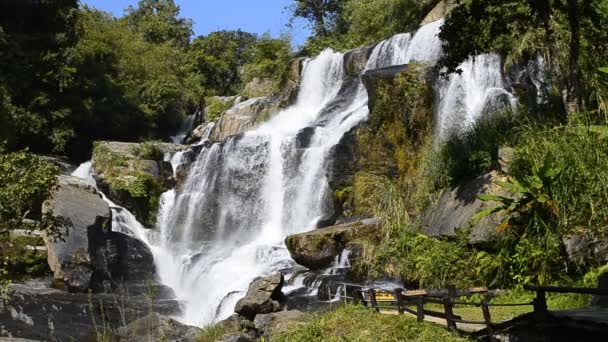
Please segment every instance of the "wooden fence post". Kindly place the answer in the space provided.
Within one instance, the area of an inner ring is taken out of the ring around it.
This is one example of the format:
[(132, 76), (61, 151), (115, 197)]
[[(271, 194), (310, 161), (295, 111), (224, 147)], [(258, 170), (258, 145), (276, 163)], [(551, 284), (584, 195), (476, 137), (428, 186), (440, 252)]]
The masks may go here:
[(424, 310), (423, 305), (424, 307), (424, 297), (420, 296), (416, 298), (417, 316), (417, 321), (420, 322), (424, 321), (425, 313), (424, 315)]
[(534, 313), (535, 318), (539, 320), (545, 320), (547, 317), (548, 310), (546, 300), (545, 291), (537, 288), (536, 292), (536, 296), (533, 301)]
[(397, 305), (397, 307), (399, 315), (402, 315), (404, 312), (402, 305), (402, 293), (403, 289), (399, 288), (396, 288), (394, 291), (394, 295)]
[(489, 300), (489, 296), (485, 293), (483, 300), (482, 298), (481, 306), (484, 319), (484, 321), (487, 327), (488, 335), (490, 336), (490, 340), (493, 341), (494, 339), (492, 336), (494, 332), (493, 329), (491, 321), (491, 316), (488, 304)]
[(443, 300), (447, 326), (449, 330), (454, 331), (456, 330), (456, 323), (454, 320), (453, 309), (450, 297), (446, 296)]
[(373, 288), (369, 290), (370, 300), (371, 300), (372, 308), (377, 312), (379, 312), (379, 309), (378, 304), (376, 299), (376, 295), (375, 288), (374, 290)]

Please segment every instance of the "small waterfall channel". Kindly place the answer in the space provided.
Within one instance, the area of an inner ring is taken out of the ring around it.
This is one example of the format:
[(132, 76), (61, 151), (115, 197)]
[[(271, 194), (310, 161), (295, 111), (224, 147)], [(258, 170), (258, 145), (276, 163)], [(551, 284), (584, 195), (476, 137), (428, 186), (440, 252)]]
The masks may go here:
[[(182, 187), (162, 194), (156, 229), (146, 229), (125, 209), (104, 198), (113, 210), (113, 229), (139, 238), (149, 246), (154, 255), (160, 281), (172, 288), (184, 305), (182, 316), (176, 318), (185, 323), (199, 326), (228, 317), (254, 278), (274, 271), (293, 272), (295, 265), (283, 243), (286, 236), (315, 229), (318, 221), (331, 210), (332, 203), (326, 172), (331, 161), (330, 151), (348, 131), (368, 118), (367, 93), (359, 77), (348, 77), (344, 72), (344, 55), (327, 49), (316, 57), (304, 62), (299, 93), (294, 105), (277, 113), (268, 121), (256, 129), (211, 145), (204, 145), (197, 156)], [(463, 64), (463, 73), (438, 81), (436, 89), (439, 99), (436, 122), (439, 132), (469, 125), (483, 112), (485, 105), (508, 92), (503, 89), (498, 56), (488, 55)], [(441, 43), (437, 36), (443, 21), (438, 21), (422, 27), (414, 33), (399, 34), (378, 44), (371, 53), (366, 69), (374, 69), (408, 63), (413, 60), (434, 63), (441, 55)], [(90, 161), (80, 166), (73, 175), (92, 180), (91, 166)], [(183, 151), (165, 157), (175, 168), (183, 162)], [(347, 250), (335, 262), (336, 269), (349, 267)], [(303, 286), (303, 279), (296, 279), (289, 288)]]

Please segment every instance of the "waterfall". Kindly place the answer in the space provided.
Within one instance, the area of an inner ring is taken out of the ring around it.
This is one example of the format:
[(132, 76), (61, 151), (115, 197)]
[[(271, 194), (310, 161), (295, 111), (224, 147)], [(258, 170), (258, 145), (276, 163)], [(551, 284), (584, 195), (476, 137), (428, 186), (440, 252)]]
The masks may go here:
[[(113, 211), (113, 229), (134, 235), (146, 243), (154, 254), (159, 280), (173, 289), (178, 299), (184, 302), (183, 314), (176, 319), (188, 324), (202, 325), (225, 318), (232, 314), (236, 301), (243, 295), (254, 278), (274, 271), (293, 272), (295, 264), (284, 245), (285, 236), (314, 229), (318, 221), (331, 211), (333, 203), (326, 174), (332, 149), (347, 131), (368, 118), (367, 93), (359, 77), (349, 77), (344, 73), (343, 54), (328, 49), (313, 59), (304, 62), (298, 97), (294, 105), (281, 111), (256, 129), (201, 148), (180, 188), (167, 191), (161, 197), (156, 230), (145, 230), (128, 211), (107, 200)], [(455, 122), (473, 122), (492, 95), (506, 93), (500, 84), (500, 65), (494, 57), (487, 55), (465, 63), (463, 75), (454, 75), (437, 86), (441, 99), (437, 113), (438, 130), (444, 130)], [(376, 45), (371, 53), (366, 68), (373, 69), (407, 63), (411, 61), (434, 62), (441, 56), (441, 44), (437, 36), (442, 24), (441, 20), (421, 27), (416, 33), (398, 34)], [(175, 170), (183, 163), (184, 153), (165, 156)], [(335, 260), (335, 269), (348, 267), (348, 250)], [(289, 287), (290, 292), (305, 283), (301, 273)], [(90, 163), (77, 173), (84, 178), (91, 178)]]

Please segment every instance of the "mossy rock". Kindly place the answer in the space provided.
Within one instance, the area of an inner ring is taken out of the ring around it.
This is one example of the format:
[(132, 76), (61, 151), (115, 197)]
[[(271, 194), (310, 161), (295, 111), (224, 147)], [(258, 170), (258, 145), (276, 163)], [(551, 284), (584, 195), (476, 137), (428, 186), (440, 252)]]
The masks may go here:
[(374, 234), (378, 226), (378, 222), (372, 219), (368, 219), (314, 230), (309, 232), (292, 235), (288, 236), (285, 241), (287, 247), (293, 259), (299, 264), (314, 270), (329, 267), (337, 255), (353, 241)]
[(174, 182), (172, 178), (173, 174), (171, 165), (163, 160), (165, 153), (170, 152), (176, 152), (185, 148), (179, 145), (156, 142), (138, 143), (104, 142), (97, 142), (94, 147), (93, 154), (93, 166), (98, 186), (111, 199), (131, 211), (142, 224), (149, 227), (154, 227), (161, 194), (172, 186)]

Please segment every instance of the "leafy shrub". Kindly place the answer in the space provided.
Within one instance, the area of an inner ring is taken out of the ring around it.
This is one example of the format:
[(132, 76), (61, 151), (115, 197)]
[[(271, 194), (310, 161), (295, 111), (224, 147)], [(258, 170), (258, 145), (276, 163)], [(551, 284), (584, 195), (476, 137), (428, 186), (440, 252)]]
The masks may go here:
[(136, 156), (142, 159), (159, 161), (164, 159), (164, 154), (162, 150), (157, 143), (153, 142), (145, 142), (140, 144), (134, 152)]
[(245, 83), (253, 81), (254, 79), (263, 80), (270, 80), (272, 83), (272, 92), (276, 92), (280, 90), (286, 80), (289, 63), (288, 63), (291, 58), (291, 46), (289, 37), (285, 36), (278, 39), (271, 38), (269, 34), (263, 34), (258, 41), (249, 48), (249, 52), (252, 58), (250, 62), (244, 65), (243, 70), (243, 79)]
[(216, 97), (208, 97), (206, 100), (206, 111), (207, 121), (210, 122), (217, 120), (223, 112), (232, 107), (234, 101), (223, 101)]
[[(36, 156), (26, 151), (8, 153), (4, 151), (2, 146), (0, 146), (0, 234), (12, 229), (20, 228), (22, 219), (28, 213), (40, 213), (41, 206), (44, 200), (48, 198), (57, 185), (57, 180), (58, 168)], [(53, 227), (48, 227), (50, 231)]]
[(501, 114), (495, 114), (490, 117), (486, 117), (482, 118), (465, 131), (452, 133), (440, 146), (440, 167), (445, 170), (448, 181), (451, 186), (456, 186), (461, 182), (476, 178), (490, 171), (498, 168), (498, 150), (500, 146), (507, 142), (512, 130), (517, 124), (517, 122), (510, 113), (505, 112)]

